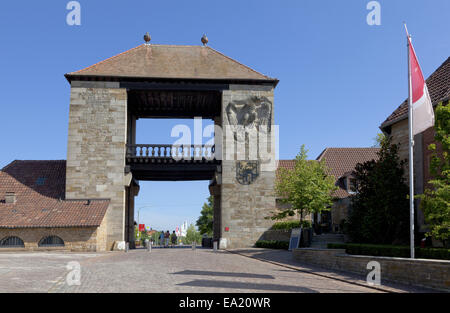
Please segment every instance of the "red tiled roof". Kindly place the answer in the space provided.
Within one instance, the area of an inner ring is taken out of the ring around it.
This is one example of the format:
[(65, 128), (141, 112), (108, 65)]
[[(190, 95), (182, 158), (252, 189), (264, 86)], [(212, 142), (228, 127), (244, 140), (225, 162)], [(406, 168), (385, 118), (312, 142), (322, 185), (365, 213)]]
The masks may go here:
[(285, 168), (289, 170), (292, 170), (294, 168), (295, 164), (295, 160), (279, 160), (278, 167), (279, 168)]
[[(428, 90), (433, 104), (434, 105), (442, 101), (447, 101), (450, 97), (450, 56), (426, 81)], [(382, 124), (380, 128), (384, 128), (396, 122), (407, 118), (408, 108), (408, 104), (406, 99)]]
[(143, 44), (136, 47), (104, 60), (86, 68), (65, 75), (69, 80), (73, 77), (84, 76), (132, 77), (135, 78), (167, 78), (190, 79), (257, 80), (274, 81), (278, 80), (262, 74), (238, 62), (207, 46), (191, 46), (173, 45)]
[[(330, 170), (330, 174), (336, 178), (336, 182), (341, 177), (353, 171), (358, 163), (363, 163), (367, 161), (374, 160), (378, 160), (378, 154), (379, 148), (326, 148), (317, 158), (318, 161), (324, 161), (326, 165)], [(340, 198), (347, 198), (350, 194), (338, 184), (339, 188), (336, 192), (336, 196)]]
[[(277, 173), (276, 172), (277, 176), (279, 174), (279, 170), (280, 168), (284, 168), (290, 170), (294, 169), (296, 160), (295, 159), (293, 160), (278, 160)], [(309, 162), (314, 162), (317, 160), (309, 160)]]
[[(63, 200), (65, 191), (66, 160), (46, 161), (23, 161), (15, 160), (0, 171), (0, 228), (48, 227), (81, 227), (100, 226), (109, 204), (109, 200), (86, 200)], [(5, 196), (6, 192), (14, 192), (16, 196), (16, 203), (10, 204), (5, 202)]]
[[(352, 172), (358, 163), (363, 163), (374, 159), (378, 159), (377, 153), (380, 148), (327, 148), (315, 159), (318, 161), (324, 161), (329, 170), (331, 175), (335, 177), (337, 186), (339, 187), (335, 194), (336, 197), (343, 198), (350, 196), (350, 194), (338, 184), (339, 178)], [(279, 160), (278, 168), (285, 168), (289, 170), (293, 169), (295, 165), (295, 160)]]

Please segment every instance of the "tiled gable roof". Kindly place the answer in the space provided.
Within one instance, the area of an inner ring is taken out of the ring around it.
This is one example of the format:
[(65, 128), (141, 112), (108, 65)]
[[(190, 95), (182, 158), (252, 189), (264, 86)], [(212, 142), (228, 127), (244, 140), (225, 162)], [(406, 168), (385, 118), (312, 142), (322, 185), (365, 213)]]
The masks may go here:
[[(336, 183), (339, 188), (334, 195), (339, 198), (345, 198), (351, 195), (337, 183), (339, 178), (352, 172), (355, 168), (356, 164), (378, 159), (378, 154), (379, 148), (327, 148), (317, 157), (316, 161), (324, 161), (326, 166), (330, 169), (330, 174), (334, 176), (336, 180)], [(295, 164), (295, 160), (279, 160), (278, 168), (285, 168), (290, 170), (294, 168)]]
[(171, 45), (143, 44), (83, 69), (65, 75), (70, 80), (75, 77), (84, 76), (131, 77), (134, 78), (167, 78), (190, 79), (252, 80), (277, 81), (277, 80), (262, 74), (238, 62), (207, 46), (191, 46)]
[(278, 168), (285, 168), (289, 170), (292, 170), (294, 168), (295, 164), (295, 160), (279, 160), (278, 163)]
[[(442, 101), (447, 101), (450, 97), (450, 56), (426, 81), (431, 100), (434, 105)], [(382, 124), (380, 128), (384, 128), (396, 122), (407, 118), (408, 108), (408, 103), (406, 99)]]
[[(62, 160), (54, 161), (23, 161), (15, 160), (0, 171), (0, 228), (48, 227), (79, 227), (100, 226), (109, 204), (109, 200), (78, 201), (67, 201), (63, 200), (65, 192), (65, 179), (66, 161)], [(17, 200), (14, 204), (6, 203), (5, 196), (7, 192), (14, 192)]]
[[(317, 158), (318, 161), (324, 161), (330, 172), (335, 178), (337, 183), (338, 183), (339, 178), (349, 173), (353, 172), (357, 164), (372, 160), (377, 160), (379, 148), (326, 148)], [(349, 193), (338, 184), (339, 189), (336, 192), (336, 196), (340, 198), (345, 198), (349, 196)]]

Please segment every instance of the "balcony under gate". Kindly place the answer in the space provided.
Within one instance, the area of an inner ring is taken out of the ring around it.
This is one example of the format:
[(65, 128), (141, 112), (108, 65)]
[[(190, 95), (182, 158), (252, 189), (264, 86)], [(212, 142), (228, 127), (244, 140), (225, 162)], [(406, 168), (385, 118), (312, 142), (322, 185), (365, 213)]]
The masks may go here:
[(134, 177), (138, 180), (172, 181), (187, 180), (211, 180), (221, 162), (215, 158), (215, 145), (181, 145), (159, 144), (136, 144), (127, 146), (126, 162)]

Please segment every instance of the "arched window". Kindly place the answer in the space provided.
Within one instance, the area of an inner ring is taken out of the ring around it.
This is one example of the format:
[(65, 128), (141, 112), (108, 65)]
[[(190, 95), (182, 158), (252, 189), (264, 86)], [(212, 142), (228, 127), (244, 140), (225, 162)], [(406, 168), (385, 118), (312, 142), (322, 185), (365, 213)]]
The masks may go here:
[(52, 235), (53, 236), (48, 236), (41, 239), (38, 245), (40, 247), (51, 247), (64, 246), (64, 242), (60, 237)]
[(23, 240), (18, 237), (14, 236), (4, 237), (0, 242), (0, 248), (13, 248), (24, 247), (24, 243)]

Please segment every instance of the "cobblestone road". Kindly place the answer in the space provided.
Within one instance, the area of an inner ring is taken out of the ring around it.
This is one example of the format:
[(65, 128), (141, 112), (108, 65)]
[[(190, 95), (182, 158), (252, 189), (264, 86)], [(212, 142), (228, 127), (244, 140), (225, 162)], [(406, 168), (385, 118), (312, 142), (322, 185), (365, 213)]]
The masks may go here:
[[(189, 249), (154, 249), (150, 253), (144, 250), (133, 250), (129, 252), (87, 253), (74, 253), (54, 252), (44, 253), (38, 252), (0, 253), (0, 292), (198, 292), (305, 292), (309, 293), (326, 292), (350, 293), (357, 292), (382, 292), (370, 288), (352, 283), (350, 278), (348, 282), (311, 274), (237, 254), (221, 251), (215, 253), (211, 250), (198, 249), (194, 251)], [(81, 285), (68, 286), (66, 282), (67, 271), (66, 266), (69, 261), (79, 262), (81, 269)], [(273, 254), (279, 261), (285, 259), (290, 252), (282, 251)], [(418, 291), (413, 289), (397, 287), (396, 291)]]

